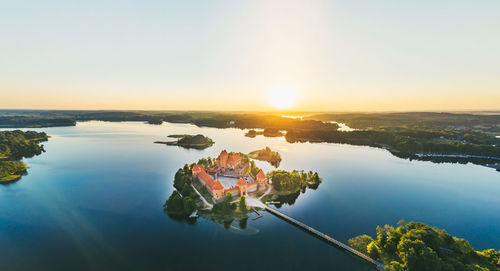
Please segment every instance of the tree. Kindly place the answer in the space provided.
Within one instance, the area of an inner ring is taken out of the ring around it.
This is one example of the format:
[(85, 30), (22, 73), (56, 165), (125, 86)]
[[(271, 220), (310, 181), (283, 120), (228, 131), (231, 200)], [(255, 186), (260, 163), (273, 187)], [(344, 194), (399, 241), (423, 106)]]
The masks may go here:
[(386, 270), (393, 271), (404, 271), (405, 269), (400, 263), (396, 261), (392, 261), (389, 265), (386, 266)]
[(379, 226), (376, 227), (377, 239), (377, 244), (379, 248), (384, 248), (387, 241), (387, 236), (385, 234), (384, 229), (383, 229)]
[(184, 197), (183, 200), (183, 210), (185, 215), (189, 215), (190, 214), (196, 210), (196, 206), (195, 202), (192, 198), (188, 197)]
[(438, 256), (435, 251), (426, 246), (424, 242), (420, 240), (411, 240), (407, 238), (403, 238), (398, 246), (399, 255), (404, 265), (408, 271), (428, 270), (431, 271), (435, 270), (438, 271), (441, 269), (442, 263), (441, 259)]
[(366, 235), (363, 235), (357, 236), (348, 240), (348, 242), (349, 246), (365, 254), (367, 254), (367, 245), (374, 241), (373, 238), (365, 234)]
[(165, 205), (167, 213), (172, 214), (179, 214), (183, 213), (184, 209), (183, 199), (180, 194), (176, 191), (173, 191), (172, 195), (169, 198), (166, 202)]
[(181, 194), (185, 197), (190, 196), (191, 192), (191, 190), (190, 186), (186, 183), (184, 183), (184, 185), (182, 189)]
[(367, 247), (367, 252), (368, 254), (371, 258), (376, 260), (380, 258), (380, 250), (377, 245), (376, 245), (374, 241), (373, 241), (369, 243)]
[(247, 210), (246, 199), (243, 195), (240, 199), (239, 206), (240, 211), (245, 212), (246, 214)]

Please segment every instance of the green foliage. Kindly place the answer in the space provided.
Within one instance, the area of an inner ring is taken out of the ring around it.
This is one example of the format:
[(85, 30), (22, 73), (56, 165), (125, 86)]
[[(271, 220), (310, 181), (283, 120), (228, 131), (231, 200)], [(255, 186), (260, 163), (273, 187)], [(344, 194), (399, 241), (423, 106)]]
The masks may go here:
[(272, 166), (278, 167), (281, 161), (282, 160), (280, 155), (278, 152), (274, 152), (268, 147), (265, 148), (265, 149), (253, 151), (249, 153), (249, 156), (255, 159), (269, 162)]
[(207, 157), (208, 158), (203, 158), (199, 159), (197, 164), (202, 165), (206, 168), (208, 168), (212, 167), (216, 164), (216, 160), (215, 158)]
[(379, 259), (380, 257), (380, 250), (374, 241), (371, 241), (366, 247), (367, 254), (372, 258), (375, 259)]
[(435, 271), (441, 270), (442, 260), (438, 256), (436, 252), (427, 246), (423, 241), (419, 240), (412, 240), (408, 238), (404, 238), (398, 245), (398, 254), (405, 268), (410, 271), (424, 270)]
[(169, 198), (166, 202), (164, 206), (165, 209), (168, 214), (176, 216), (181, 216), (186, 217), (196, 210), (196, 206), (195, 201), (191, 197), (185, 196), (184, 197), (180, 195), (177, 191), (173, 191), (173, 192)]
[(373, 238), (365, 234), (363, 235), (357, 236), (348, 240), (348, 242), (349, 246), (365, 254), (367, 254), (367, 246), (371, 243), (373, 242)]
[(45, 117), (29, 115), (30, 116), (12, 116), (0, 117), (0, 126), (3, 127), (15, 128), (28, 127), (46, 127), (67, 126), (76, 126), (76, 121), (69, 117), (55, 117), (49, 116)]
[(245, 212), (247, 212), (247, 208), (246, 199), (243, 195), (241, 198), (240, 196), (239, 207), (240, 211)]
[(213, 145), (214, 144), (213, 140), (200, 134), (196, 135), (171, 135), (168, 137), (179, 138), (176, 142), (168, 142), (165, 144), (170, 145), (175, 145), (187, 148), (204, 149), (209, 147)]
[(0, 131), (0, 183), (14, 181), (18, 179), (23, 175), (27, 173), (26, 168), (27, 168), (25, 163), (18, 160), (35, 156), (40, 154), (44, 151), (43, 147), (44, 146), (38, 143), (48, 140), (48, 136), (43, 132), (39, 132), (29, 131), (25, 132), (18, 130), (13, 131)]
[[(431, 227), (423, 223), (413, 222), (407, 223), (402, 220), (397, 228), (387, 225), (383, 227), (377, 226), (377, 239), (372, 242), (368, 243), (371, 238), (364, 235), (353, 238), (349, 240), (349, 244), (354, 248), (368, 255), (374, 259), (379, 259), (386, 264), (386, 270), (440, 270), (444, 271), (449, 270), (498, 270), (500, 266), (499, 262), (500, 258), (500, 251), (496, 251), (491, 249), (480, 252), (474, 250), (466, 240), (453, 237), (443, 230)], [(366, 248), (360, 248), (367, 243)]]
[(260, 170), (260, 168), (256, 166), (255, 162), (253, 161), (248, 162), (250, 163), (249, 165), (249, 169), (247, 173), (247, 174), (251, 174), (252, 176), (256, 176), (257, 174)]
[(278, 191), (282, 191), (295, 192), (306, 186), (310, 187), (315, 189), (322, 181), (318, 174), (310, 171), (308, 172), (293, 170), (294, 171), (276, 170), (268, 173), (267, 175), (270, 179), (272, 183), (274, 188)]
[[(439, 129), (405, 128), (380, 128), (368, 130), (361, 130), (348, 132), (336, 131), (314, 130), (289, 130), (285, 137), (288, 142), (320, 142), (339, 143), (357, 145), (364, 145), (376, 147), (384, 147), (389, 149), (391, 153), (399, 157), (424, 160), (428, 160), (436, 162), (471, 162), (479, 164), (491, 163), (493, 160), (487, 157), (495, 157), (500, 158), (500, 139), (485, 134), (480, 132), (470, 132), (466, 134), (462, 131), (451, 131)], [(463, 157), (464, 154), (473, 157)]]

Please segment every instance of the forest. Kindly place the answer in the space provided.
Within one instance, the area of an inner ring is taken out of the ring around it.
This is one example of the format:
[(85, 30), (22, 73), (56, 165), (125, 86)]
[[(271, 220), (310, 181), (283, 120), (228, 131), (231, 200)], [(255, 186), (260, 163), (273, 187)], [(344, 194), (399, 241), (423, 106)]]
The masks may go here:
[(48, 137), (46, 133), (30, 131), (25, 132), (18, 130), (12, 131), (0, 131), (0, 183), (7, 183), (15, 181), (21, 178), (21, 176), (27, 174), (27, 167), (25, 163), (19, 160), (23, 158), (29, 158), (41, 154), (44, 150), (40, 142), (47, 141)]
[(373, 258), (386, 264), (386, 270), (399, 271), (407, 270), (411, 271), (424, 270), (428, 271), (477, 270), (500, 270), (500, 252), (493, 249), (489, 249), (482, 251), (475, 251), (466, 240), (452, 236), (445, 231), (427, 225), (423, 223), (415, 222), (407, 223), (403, 220), (397, 223), (399, 226), (395, 228), (389, 225), (383, 227), (377, 226), (376, 231), (376, 240), (368, 235), (360, 235), (349, 240), (349, 245), (359, 251)]

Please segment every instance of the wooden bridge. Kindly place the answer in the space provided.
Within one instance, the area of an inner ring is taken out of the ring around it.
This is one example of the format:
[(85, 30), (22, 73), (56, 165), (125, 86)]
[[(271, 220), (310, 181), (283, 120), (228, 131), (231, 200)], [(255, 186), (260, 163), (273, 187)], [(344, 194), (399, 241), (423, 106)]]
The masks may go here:
[(266, 205), (265, 208), (267, 211), (297, 226), (304, 230), (313, 234), (318, 237), (343, 249), (376, 266), (380, 270), (384, 270), (384, 264), (379, 262), (360, 252), (337, 240), (299, 221), (273, 208)]

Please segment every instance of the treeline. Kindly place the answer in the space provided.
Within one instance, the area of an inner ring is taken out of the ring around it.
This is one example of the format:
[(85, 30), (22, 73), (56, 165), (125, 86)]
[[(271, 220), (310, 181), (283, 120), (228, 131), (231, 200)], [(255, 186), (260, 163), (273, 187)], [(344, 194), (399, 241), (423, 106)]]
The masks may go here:
[(386, 270), (402, 271), (403, 270), (413, 271), (422, 270), (430, 271), (475, 270), (500, 270), (500, 251), (496, 251), (492, 249), (481, 251), (475, 251), (466, 240), (454, 237), (442, 230), (427, 225), (423, 223), (413, 222), (407, 223), (401, 220), (397, 228), (387, 225), (383, 227), (377, 226), (376, 231), (377, 235), (375, 239), (367, 235), (358, 236), (349, 240), (349, 245), (354, 248), (368, 255), (375, 260), (383, 262), (386, 266)]
[(0, 128), (19, 128), (28, 127), (32, 128), (37, 127), (44, 127), (67, 126), (75, 126), (76, 122), (74, 119), (66, 117), (40, 117), (14, 116), (9, 117), (0, 117)]
[(386, 127), (438, 127), (442, 129), (450, 127), (466, 127), (471, 128), (477, 126), (484, 126), (488, 128), (496, 128), (500, 123), (500, 114), (467, 114), (447, 113), (425, 112), (401, 112), (397, 113), (333, 113), (317, 114), (307, 117), (310, 119), (329, 121), (333, 121), (345, 123), (350, 127), (358, 129), (362, 129)]
[(338, 131), (312, 130), (291, 130), (284, 136), (288, 142), (319, 142), (340, 143), (356, 145), (364, 145), (376, 147), (385, 147), (398, 156), (407, 157), (418, 159), (416, 155), (420, 153), (427, 154), (427, 153), (436, 154), (476, 155), (494, 157), (500, 157), (500, 140), (490, 137), (486, 137), (482, 134), (474, 133), (466, 133), (462, 135), (449, 132), (441, 132), (422, 130), (415, 130), (409, 129), (388, 129), (366, 130), (346, 132)]
[(307, 187), (315, 189), (318, 187), (322, 180), (319, 176), (317, 172), (313, 172), (311, 171), (307, 172), (294, 170), (292, 171), (279, 170), (275, 170), (268, 173), (267, 176), (271, 181), (275, 190), (282, 192), (288, 192), (293, 193), (299, 191), (304, 188)]
[(5, 119), (18, 118), (38, 118), (42, 119), (49, 118), (55, 119), (62, 118), (79, 121), (95, 120), (110, 121), (143, 121), (156, 123), (163, 121), (174, 123), (190, 123), (199, 126), (222, 128), (227, 128), (232, 127), (244, 129), (254, 129), (285, 130), (294, 128), (303, 129), (323, 129), (336, 130), (338, 125), (315, 120), (304, 120), (284, 118), (278, 114), (266, 113), (231, 113), (209, 112), (189, 112), (167, 111), (168, 112), (157, 111), (54, 111), (18, 110), (10, 111), (0, 111)]
[(18, 130), (13, 131), (0, 131), (0, 183), (5, 183), (17, 180), (23, 175), (27, 173), (26, 164), (19, 160), (23, 158), (29, 158), (41, 154), (44, 150), (40, 142), (47, 141), (48, 137), (46, 133), (30, 131), (25, 132)]

